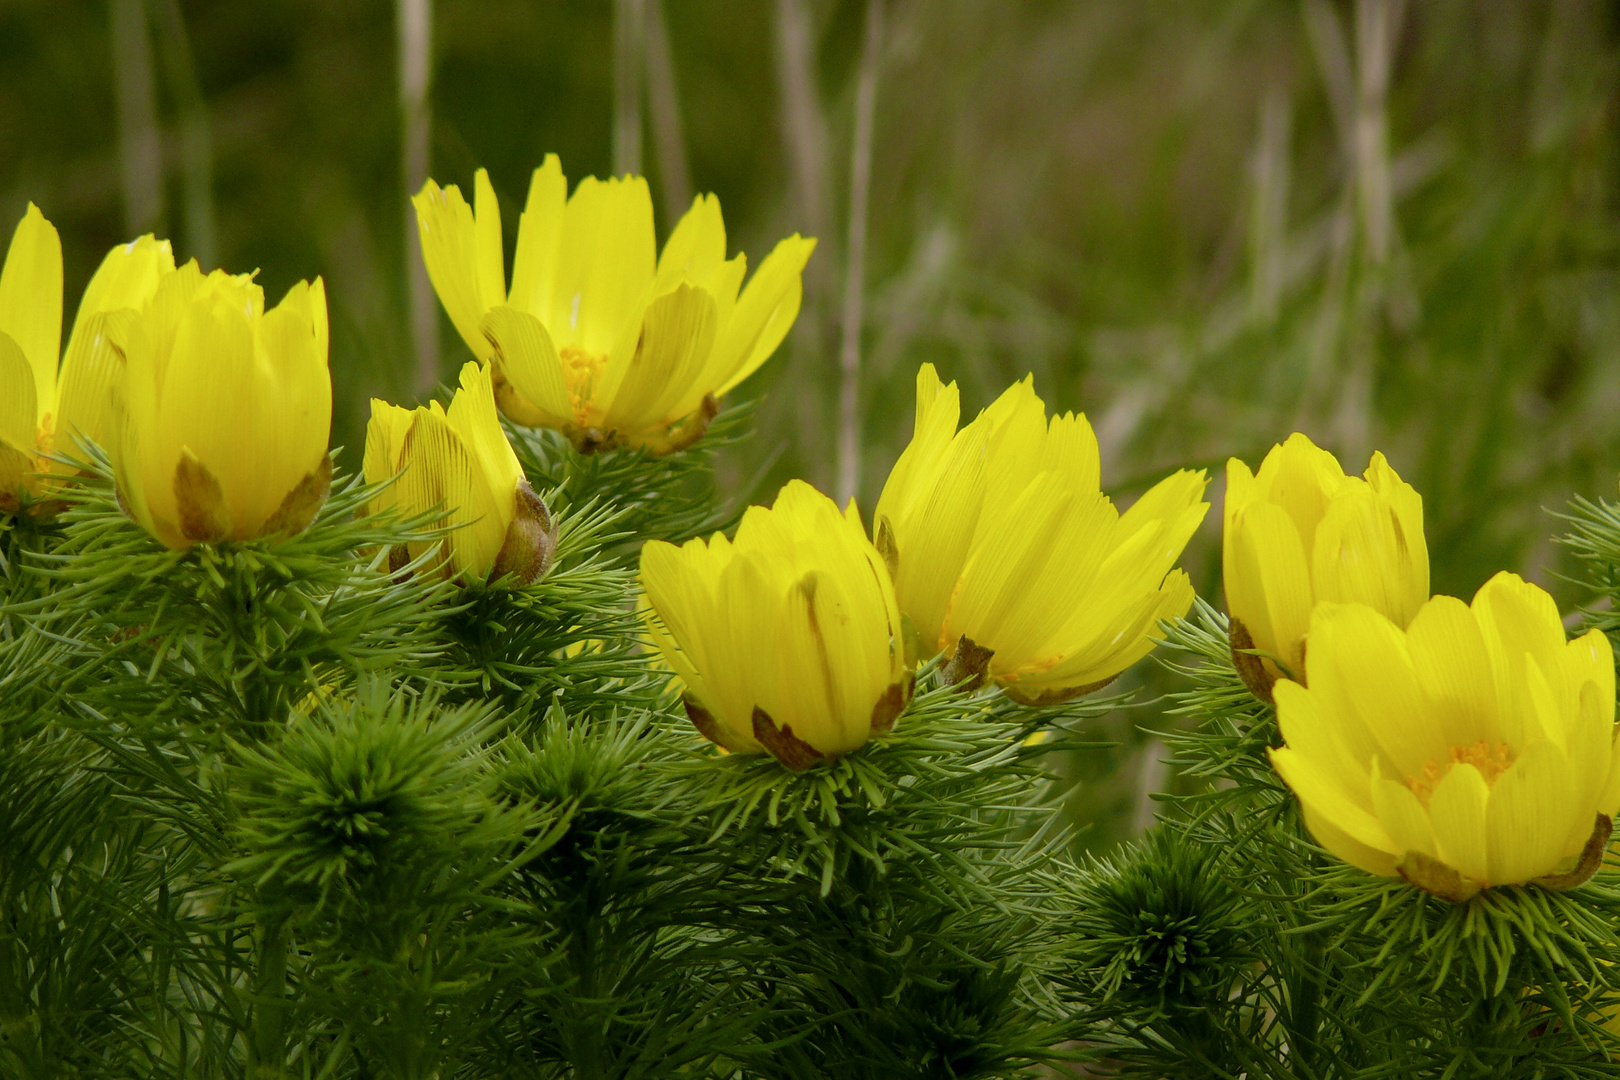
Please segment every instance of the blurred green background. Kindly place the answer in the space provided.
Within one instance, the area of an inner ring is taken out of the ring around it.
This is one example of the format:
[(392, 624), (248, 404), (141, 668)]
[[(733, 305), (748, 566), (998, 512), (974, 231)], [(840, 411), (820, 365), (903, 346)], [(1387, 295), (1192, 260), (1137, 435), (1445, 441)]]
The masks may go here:
[[(757, 261), (789, 231), (820, 235), (800, 324), (776, 358), (739, 393), (761, 398), (756, 439), (721, 462), (725, 490), (764, 497), (791, 475), (857, 492), (868, 509), (909, 433), (913, 372), (926, 359), (962, 384), (968, 412), (1028, 371), (1052, 409), (1086, 411), (1102, 441), (1105, 485), (1124, 500), (1183, 463), (1211, 469), (1213, 512), (1186, 559), (1202, 595), (1219, 604), (1219, 473), (1228, 454), (1256, 460), (1293, 429), (1304, 430), (1359, 470), (1376, 447), (1424, 494), (1435, 591), (1468, 595), (1498, 568), (1520, 570), (1575, 605), (1580, 590), (1561, 581), (1554, 517), (1572, 493), (1613, 496), (1620, 458), (1620, 308), (1617, 303), (1616, 105), (1620, 4), (1595, 0), (1026, 0), (254, 0), (0, 0), (0, 228), (35, 200), (63, 232), (69, 308), (106, 248), (147, 229), (174, 238), (178, 254), (258, 275), (274, 298), (298, 278), (325, 275), (331, 299), (336, 443), (359, 448), (370, 395), (408, 400), (468, 355), (444, 318), (414, 334), (404, 195), (414, 170), (466, 186), (483, 165), (502, 199), (509, 252), (530, 170), (554, 150), (571, 178), (632, 167), (650, 175), (663, 233), (694, 190), (719, 193), (733, 245)], [(1099, 821), (1095, 842), (1138, 830), (1154, 810), (1144, 793), (1166, 784), (1154, 741), (1122, 717), (1100, 725), (1120, 746), (1076, 763), (1081, 813)], [(858, 328), (859, 396), (840, 405), (848, 327)], [(414, 58), (428, 75), (418, 110), (402, 73)], [(1170, 685), (1144, 664), (1145, 692)]]

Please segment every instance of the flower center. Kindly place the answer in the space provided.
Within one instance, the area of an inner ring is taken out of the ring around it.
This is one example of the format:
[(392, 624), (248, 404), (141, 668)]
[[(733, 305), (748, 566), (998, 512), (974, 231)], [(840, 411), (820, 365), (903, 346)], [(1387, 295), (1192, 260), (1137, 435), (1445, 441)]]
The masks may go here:
[(563, 346), (559, 353), (565, 384), (568, 389), (576, 422), (582, 426), (586, 424), (589, 416), (591, 402), (597, 382), (608, 361), (608, 355), (588, 352), (576, 345)]
[(1513, 764), (1514, 754), (1506, 743), (1492, 743), (1482, 740), (1474, 744), (1451, 747), (1445, 759), (1432, 759), (1425, 763), (1419, 775), (1408, 779), (1407, 784), (1426, 807), (1435, 789), (1452, 767), (1458, 764), (1468, 764), (1478, 769), (1488, 786), (1493, 785), (1496, 779)]

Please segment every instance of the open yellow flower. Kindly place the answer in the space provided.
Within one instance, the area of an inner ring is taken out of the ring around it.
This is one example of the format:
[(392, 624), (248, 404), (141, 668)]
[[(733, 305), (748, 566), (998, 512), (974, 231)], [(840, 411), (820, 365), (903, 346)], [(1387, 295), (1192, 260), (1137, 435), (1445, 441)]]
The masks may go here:
[(1375, 451), (1363, 478), (1346, 477), (1336, 458), (1297, 432), (1268, 453), (1256, 476), (1236, 457), (1228, 461), (1223, 534), (1223, 572), (1235, 664), (1255, 695), (1270, 702), (1272, 684), (1283, 675), (1303, 681), (1306, 634), (1316, 602), (1365, 602), (1403, 628), (1428, 597), (1429, 573), (1420, 497)]
[(1620, 796), (1620, 756), (1614, 752), (1615, 675), (1611, 646), (1599, 629), (1567, 642), (1555, 603), (1546, 592), (1505, 571), (1485, 583), (1470, 605), (1439, 595), (1421, 605), (1405, 630), (1365, 603), (1320, 603), (1311, 616), (1307, 687), (1284, 679), (1274, 689), (1284, 747), (1271, 750), (1272, 763), (1300, 800), (1308, 827), (1321, 845), (1346, 861), (1378, 875), (1400, 875), (1446, 900), (1461, 901), (1484, 887), (1536, 882), (1551, 888), (1567, 888), (1588, 878), (1600, 862)]
[(474, 208), (454, 185), (442, 189), (431, 179), (414, 199), (426, 267), (450, 318), (477, 358), (493, 363), (496, 400), (502, 412), (515, 423), (559, 429), (585, 451), (627, 446), (668, 453), (696, 441), (718, 410), (717, 400), (765, 363), (791, 327), (801, 303), (801, 272), (816, 242), (796, 235), (781, 241), (742, 291), (745, 257), (725, 258), (725, 232), (718, 201), (713, 195), (699, 196), (657, 254), (649, 189), (644, 178), (583, 179), (570, 198), (558, 158), (551, 154), (534, 174), (519, 228), (510, 292), (506, 287), (499, 210), (485, 171), (476, 172)]
[(642, 549), (640, 572), (650, 610), (645, 612), (650, 637), (684, 684), (687, 713), (703, 736), (734, 753), (768, 753), (795, 770), (861, 747), (873, 733), (888, 730), (910, 697), (911, 676), (905, 665), (893, 590), (879, 553), (869, 543), (853, 500), (841, 516), (832, 500), (800, 480), (783, 487), (772, 508), (749, 507), (732, 542), (717, 532), (708, 542), (696, 538), (681, 547), (653, 540)]
[(125, 356), (125, 371), (114, 398), (112, 457), (120, 496), (132, 516), (168, 548), (183, 549), (197, 543), (295, 533), (306, 527), (326, 498), (332, 473), (327, 451), (331, 411), (326, 300), (322, 281), (296, 283), (277, 307), (265, 312), (263, 293), (249, 275), (203, 274), (194, 261), (162, 275), (152, 296), (137, 315), (108, 328), (114, 345)]
[(442, 508), (436, 527), (453, 530), (442, 539), (409, 544), (408, 557), (413, 560), (435, 550), (434, 571), (447, 578), (490, 580), (509, 575), (520, 585), (534, 581), (551, 566), (558, 533), (544, 505), (529, 485), (497, 417), (488, 368), (470, 361), (462, 369), (459, 386), (447, 411), (436, 401), (412, 411), (374, 398), (367, 433), (363, 473), (368, 483), (380, 485), (399, 475), (398, 481), (382, 490), (370, 505), (372, 513), (396, 506), (407, 516)]
[(1059, 701), (1097, 689), (1152, 650), (1160, 622), (1186, 614), (1194, 595), (1187, 575), (1172, 567), (1209, 508), (1201, 497), (1207, 478), (1202, 472), (1180, 471), (1158, 483), (1121, 515), (1101, 490), (1096, 436), (1083, 415), (1047, 416), (1030, 378), (1016, 383), (960, 432), (957, 384), (942, 386), (931, 364), (918, 372), (915, 434), (886, 481), (875, 515), (875, 539), (893, 571), (899, 607), (913, 625), (925, 651), (944, 650), (951, 658), (948, 677), (995, 680), (1013, 699), (1030, 705)]
[(35, 501), (47, 495), (47, 474), (63, 468), (46, 455), (76, 453), (75, 435), (99, 443), (106, 441), (105, 416), (112, 381), (121, 371), (121, 362), (103, 330), (109, 312), (138, 306), (149, 297), (164, 259), (173, 268), (169, 245), (147, 236), (113, 249), (93, 277), (80, 304), (66, 354), (58, 371), (62, 308), (62, 260), (58, 233), (31, 202), (15, 231), (0, 278), (0, 511), (18, 511), (25, 495)]

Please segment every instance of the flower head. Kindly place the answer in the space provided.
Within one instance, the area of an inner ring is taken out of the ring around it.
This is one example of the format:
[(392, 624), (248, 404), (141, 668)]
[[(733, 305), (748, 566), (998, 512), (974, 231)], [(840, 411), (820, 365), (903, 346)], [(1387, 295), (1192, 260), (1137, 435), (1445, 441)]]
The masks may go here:
[(868, 540), (853, 501), (842, 516), (829, 498), (799, 480), (783, 487), (772, 508), (749, 507), (732, 541), (717, 533), (708, 542), (697, 538), (680, 547), (653, 540), (642, 549), (640, 572), (649, 605), (648, 631), (665, 659), (684, 682), (687, 711), (704, 737), (738, 754), (768, 752), (793, 769), (858, 748), (875, 732), (888, 729), (910, 696), (910, 677), (904, 662), (893, 590), (881, 558)]
[(151, 297), (137, 314), (108, 329), (114, 345), (125, 356), (125, 370), (114, 399), (112, 457), (120, 495), (132, 516), (166, 546), (179, 550), (197, 543), (295, 533), (306, 527), (326, 498), (332, 470), (327, 451), (331, 411), (326, 300), (322, 281), (296, 283), (278, 306), (266, 312), (262, 290), (249, 275), (203, 274), (194, 261), (161, 275)]
[(484, 580), (510, 575), (521, 585), (534, 580), (550, 567), (558, 534), (543, 503), (531, 488), (497, 418), (488, 368), (470, 361), (461, 369), (460, 384), (447, 411), (437, 401), (411, 411), (373, 398), (363, 469), (368, 483), (380, 485), (398, 475), (397, 482), (383, 489), (371, 504), (372, 512), (396, 506), (410, 516), (441, 507), (437, 527), (452, 530), (444, 538), (409, 545), (411, 560), (437, 548), (436, 572), (448, 578)]
[(1109, 681), (1153, 648), (1159, 622), (1186, 614), (1194, 596), (1186, 574), (1172, 567), (1209, 507), (1201, 498), (1206, 476), (1183, 470), (1158, 483), (1122, 515), (1101, 491), (1097, 440), (1084, 415), (1047, 416), (1029, 378), (1015, 384), (960, 432), (958, 387), (942, 386), (931, 364), (918, 371), (915, 434), (887, 480), (876, 511), (875, 538), (894, 572), (898, 602), (927, 651), (945, 650), (960, 675), (989, 677), (1019, 702), (1038, 703), (1076, 696)]
[(63, 301), (61, 248), (57, 231), (31, 202), (15, 231), (0, 278), (0, 511), (19, 510), (24, 494), (38, 500), (48, 492), (47, 474), (62, 468), (47, 455), (76, 453), (75, 437), (105, 443), (106, 415), (113, 381), (121, 374), (122, 362), (106, 334), (107, 319), (144, 303), (154, 290), (158, 274), (174, 265), (168, 241), (158, 242), (149, 235), (113, 249), (92, 278), (81, 301), (65, 357), (58, 366)]
[(1236, 664), (1255, 695), (1269, 701), (1273, 682), (1284, 675), (1303, 680), (1306, 635), (1315, 603), (1326, 601), (1365, 602), (1403, 628), (1429, 596), (1428, 556), (1423, 534), (1421, 497), (1394, 472), (1381, 453), (1374, 453), (1363, 478), (1347, 477), (1333, 456), (1297, 432), (1268, 453), (1256, 476), (1236, 457), (1228, 461), (1223, 534), (1223, 574)]
[(780, 242), (739, 295), (745, 271), (745, 256), (725, 257), (725, 231), (717, 198), (700, 195), (657, 254), (649, 189), (643, 177), (581, 180), (571, 197), (555, 154), (533, 173), (526, 207), (521, 217), (510, 291), (506, 286), (498, 205), (485, 171), (476, 172), (473, 208), (454, 185), (442, 189), (430, 179), (414, 199), (426, 266), (444, 307), (474, 355), (493, 364), (496, 399), (502, 412), (516, 423), (560, 429), (583, 451), (629, 446), (665, 453), (696, 441), (718, 409), (717, 400), (768, 360), (792, 325), (801, 301), (800, 273), (816, 242), (795, 235)]
[(1365, 603), (1320, 603), (1311, 616), (1307, 686), (1285, 679), (1274, 688), (1284, 746), (1270, 751), (1274, 765), (1301, 801), (1307, 825), (1318, 842), (1341, 858), (1376, 875), (1400, 875), (1446, 899), (1461, 900), (1484, 887), (1532, 882), (1564, 888), (1586, 879), (1600, 862), (1620, 796), (1620, 756), (1614, 753), (1615, 674), (1611, 646), (1599, 629), (1568, 642), (1551, 596), (1505, 571), (1486, 582), (1470, 604), (1439, 595), (1422, 604), (1405, 629)]

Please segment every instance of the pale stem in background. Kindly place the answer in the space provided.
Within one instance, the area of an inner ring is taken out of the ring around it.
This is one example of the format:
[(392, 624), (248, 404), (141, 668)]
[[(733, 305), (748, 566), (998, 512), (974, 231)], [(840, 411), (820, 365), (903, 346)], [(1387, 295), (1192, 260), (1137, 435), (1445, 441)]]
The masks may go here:
[(1287, 214), (1291, 182), (1291, 103), (1287, 91), (1275, 85), (1266, 92), (1260, 104), (1257, 142), (1252, 163), (1253, 195), (1250, 225), (1251, 300), (1249, 313), (1256, 322), (1270, 324), (1277, 319), (1287, 271)]
[(828, 317), (837, 252), (832, 233), (830, 143), (816, 79), (816, 31), (807, 0), (776, 0), (775, 53), (781, 132), (789, 165), (791, 229), (819, 239), (818, 251), (805, 268), (803, 306), (793, 331), (792, 367), (781, 385), (780, 398), (790, 406), (782, 422), (796, 424), (796, 441), (818, 484), (827, 483), (820, 464), (829, 458), (823, 410), (824, 361), (829, 343)]
[(218, 266), (213, 179), (213, 156), (209, 112), (199, 82), (195, 61), (179, 0), (156, 0), (153, 15), (156, 21), (158, 41), (179, 116), (184, 222), (186, 247), (206, 270)]
[(163, 171), (160, 134), (158, 130), (152, 51), (145, 0), (112, 0), (110, 12), (126, 233), (132, 236), (160, 229), (163, 212)]
[(612, 133), (613, 153), (613, 170), (616, 175), (641, 174), (642, 127), (641, 110), (643, 60), (645, 49), (647, 21), (645, 0), (614, 0), (614, 116)]
[(431, 116), (428, 98), (432, 71), (432, 0), (397, 0), (399, 89), (402, 127), (402, 175), (407, 197), (404, 201), (408, 301), (415, 358), (415, 389), (420, 393), (429, 393), (439, 380), (438, 302), (423, 261), (415, 212), (408, 196), (414, 195), (428, 178), (430, 152)]
[(680, 104), (663, 0), (647, 0), (646, 27), (646, 79), (650, 120), (666, 216), (671, 225), (687, 210), (693, 197), (692, 184), (682, 129)]
[(865, 252), (877, 81), (883, 42), (883, 0), (868, 0), (864, 36), (856, 93), (853, 132), (840, 361), (840, 378), (837, 500), (842, 504), (857, 494), (860, 481), (861, 447), (860, 406), (860, 350), (864, 311)]

